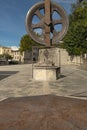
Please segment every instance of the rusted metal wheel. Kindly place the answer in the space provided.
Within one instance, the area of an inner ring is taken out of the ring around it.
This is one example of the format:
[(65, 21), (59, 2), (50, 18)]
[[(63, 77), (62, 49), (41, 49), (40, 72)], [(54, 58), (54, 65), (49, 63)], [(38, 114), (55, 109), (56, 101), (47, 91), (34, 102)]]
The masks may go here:
[[(34, 6), (30, 8), (26, 16), (26, 25), (27, 31), (31, 37), (33, 39), (37, 42), (41, 44), (45, 45), (45, 26), (51, 26), (50, 27), (50, 39), (52, 44), (58, 44), (60, 40), (62, 40), (66, 33), (68, 29), (69, 21), (68, 22), (68, 17), (65, 11), (61, 6), (54, 2), (51, 2), (51, 11), (50, 9), (51, 13), (50, 11), (51, 15), (51, 23), (48, 25), (45, 22), (45, 6), (44, 2), (40, 2), (34, 5)], [(36, 20), (36, 23), (35, 21), (34, 17), (35, 18), (39, 20)]]

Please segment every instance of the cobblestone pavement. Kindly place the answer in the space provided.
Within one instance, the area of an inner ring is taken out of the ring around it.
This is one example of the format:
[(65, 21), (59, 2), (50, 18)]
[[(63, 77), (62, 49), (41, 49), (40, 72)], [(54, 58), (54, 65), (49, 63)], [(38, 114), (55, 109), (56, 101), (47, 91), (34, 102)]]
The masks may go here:
[[(0, 66), (0, 100), (3, 100), (9, 97), (24, 97), (29, 96), (44, 95), (51, 94), (61, 96), (71, 97), (75, 98), (80, 98), (87, 99), (87, 71), (80, 70), (75, 66), (70, 65), (64, 66), (61, 67), (61, 75), (60, 79), (59, 79), (55, 81), (46, 82), (42, 81), (36, 81), (32, 80), (32, 65), (30, 64), (27, 64), (23, 65), (16, 65), (4, 66)], [(5, 78), (2, 78), (2, 74), (3, 76)]]

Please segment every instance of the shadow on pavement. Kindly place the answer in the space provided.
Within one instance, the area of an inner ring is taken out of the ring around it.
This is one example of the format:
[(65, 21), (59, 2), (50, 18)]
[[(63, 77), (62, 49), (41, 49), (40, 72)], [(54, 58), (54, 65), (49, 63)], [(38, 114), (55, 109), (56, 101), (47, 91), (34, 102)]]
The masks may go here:
[(1, 80), (10, 76), (19, 72), (20, 71), (0, 71), (0, 80)]

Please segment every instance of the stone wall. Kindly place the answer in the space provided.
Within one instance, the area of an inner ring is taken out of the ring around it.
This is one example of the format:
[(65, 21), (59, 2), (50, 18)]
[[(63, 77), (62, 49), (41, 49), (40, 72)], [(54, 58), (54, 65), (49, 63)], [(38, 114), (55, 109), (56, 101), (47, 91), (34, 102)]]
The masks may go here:
[(66, 50), (65, 49), (55, 48), (49, 48), (51, 49), (47, 48), (49, 49), (39, 49), (39, 50), (38, 65), (43, 66), (43, 65), (46, 66), (44, 65), (52, 66), (53, 65), (58, 66), (70, 64), (81, 65), (79, 64), (83, 63), (83, 61), (81, 57), (80, 56), (76, 57), (73, 57), (73, 58), (69, 56)]
[(83, 63), (83, 60), (81, 56), (75, 56), (73, 57), (69, 56), (67, 51), (65, 50), (67, 49), (60, 49), (61, 61), (61, 65), (68, 64), (70, 64), (79, 65)]

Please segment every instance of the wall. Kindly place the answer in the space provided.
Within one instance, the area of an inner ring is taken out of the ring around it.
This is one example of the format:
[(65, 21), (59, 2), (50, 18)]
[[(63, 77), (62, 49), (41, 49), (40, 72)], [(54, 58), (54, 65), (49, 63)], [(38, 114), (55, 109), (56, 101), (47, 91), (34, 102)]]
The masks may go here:
[(70, 64), (79, 65), (83, 63), (83, 61), (81, 57), (80, 56), (76, 57), (76, 56), (72, 58), (70, 57), (65, 49), (55, 48), (52, 48), (48, 49), (39, 49), (39, 52), (38, 65), (44, 66), (42, 65), (49, 65), (50, 66), (54, 64), (56, 66), (58, 66)]

